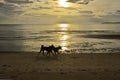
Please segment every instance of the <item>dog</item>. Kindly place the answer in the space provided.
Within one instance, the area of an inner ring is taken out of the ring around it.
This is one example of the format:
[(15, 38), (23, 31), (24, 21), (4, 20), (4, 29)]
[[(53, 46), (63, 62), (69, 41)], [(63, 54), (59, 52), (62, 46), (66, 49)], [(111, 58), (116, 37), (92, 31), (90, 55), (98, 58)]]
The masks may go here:
[(40, 51), (38, 55), (42, 52), (43, 56), (45, 51), (46, 51), (48, 55), (49, 54), (52, 53), (53, 45), (49, 46), (47, 46), (41, 45)]
[(44, 55), (45, 51), (47, 52), (47, 56), (49, 54), (50, 56), (51, 53), (55, 53), (55, 54), (59, 53), (59, 49), (62, 49), (61, 46), (55, 47), (54, 45), (48, 46), (41, 45), (40, 51), (38, 55), (41, 53)]
[(61, 46), (55, 47), (56, 46), (51, 46), (53, 47), (52, 50), (53, 50), (55, 54), (59, 53), (59, 50), (62, 49)]

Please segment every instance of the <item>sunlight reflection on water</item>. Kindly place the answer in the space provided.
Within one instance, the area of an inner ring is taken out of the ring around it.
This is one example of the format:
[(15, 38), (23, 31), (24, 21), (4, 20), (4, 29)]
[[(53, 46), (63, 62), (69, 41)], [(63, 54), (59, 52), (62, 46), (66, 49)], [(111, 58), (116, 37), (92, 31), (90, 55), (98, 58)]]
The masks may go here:
[[(61, 44), (62, 48), (63, 51), (69, 49), (67, 48), (68, 42), (67, 42), (69, 38), (69, 34), (65, 32), (63, 32), (59, 34), (63, 36), (60, 36), (59, 40), (60, 39), (61, 40)], [(59, 24), (59, 28), (60, 26), (62, 31), (63, 30), (67, 31), (69, 26), (69, 24)]]

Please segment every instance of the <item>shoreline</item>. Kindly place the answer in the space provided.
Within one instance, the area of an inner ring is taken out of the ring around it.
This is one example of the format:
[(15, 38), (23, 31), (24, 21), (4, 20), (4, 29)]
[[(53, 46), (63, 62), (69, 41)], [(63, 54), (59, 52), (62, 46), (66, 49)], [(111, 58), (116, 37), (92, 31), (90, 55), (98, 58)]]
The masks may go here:
[[(69, 54), (69, 55), (72, 55), (72, 54), (120, 54), (120, 49), (119, 48), (109, 48), (110, 51), (107, 51), (107, 49), (106, 48), (101, 48), (101, 49), (93, 48), (93, 49), (92, 48), (91, 49), (72, 49), (72, 50), (64, 50), (64, 51), (60, 51), (60, 53), (58, 53), (62, 55), (62, 54)], [(15, 53), (16, 54), (16, 53), (30, 53), (30, 54), (36, 54), (39, 53), (39, 51), (0, 51), (0, 54), (8, 54), (8, 53), (11, 53), (11, 54)], [(117, 50), (115, 53), (114, 49)], [(96, 51), (100, 51), (101, 50), (101, 52), (96, 52)], [(89, 51), (89, 52), (85, 52), (85, 50), (87, 51)], [(102, 49), (104, 52), (102, 52)], [(91, 50), (90, 52), (89, 50)], [(83, 50), (84, 52), (82, 52)], [(106, 51), (106, 52), (105, 52)]]

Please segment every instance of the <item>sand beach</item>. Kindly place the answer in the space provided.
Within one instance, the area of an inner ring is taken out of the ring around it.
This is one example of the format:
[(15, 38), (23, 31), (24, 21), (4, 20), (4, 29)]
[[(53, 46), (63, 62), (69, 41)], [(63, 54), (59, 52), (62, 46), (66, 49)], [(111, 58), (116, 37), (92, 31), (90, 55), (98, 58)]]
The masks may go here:
[(5, 52), (1, 52), (0, 55), (0, 79), (17, 80), (119, 80), (120, 78), (120, 55), (119, 53), (109, 54), (110, 53), (102, 54), (104, 53), (98, 54), (93, 54), (95, 53), (89, 54), (85, 53), (81, 54), (61, 54), (53, 56), (54, 55), (49, 56), (45, 56), (41, 55), (37, 56), (38, 53), (31, 52), (27, 53), (21, 52), (22, 53), (12, 52), (11, 53)]

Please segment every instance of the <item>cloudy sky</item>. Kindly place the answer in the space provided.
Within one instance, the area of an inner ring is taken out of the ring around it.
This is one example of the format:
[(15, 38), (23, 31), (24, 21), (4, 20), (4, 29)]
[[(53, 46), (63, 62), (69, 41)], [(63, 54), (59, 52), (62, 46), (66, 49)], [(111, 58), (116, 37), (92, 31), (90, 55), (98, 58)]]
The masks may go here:
[(46, 24), (63, 23), (73, 23), (77, 24), (84, 23), (89, 23), (89, 22), (93, 23), (112, 22), (120, 22), (120, 0), (0, 0), (0, 22), (1, 24), (5, 23), (9, 23), (26, 24)]

